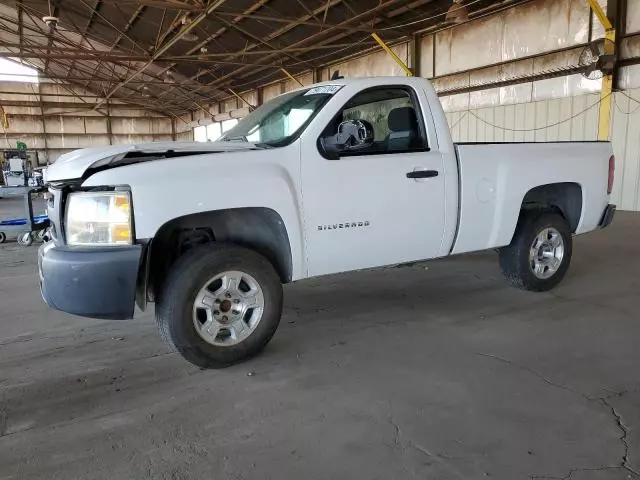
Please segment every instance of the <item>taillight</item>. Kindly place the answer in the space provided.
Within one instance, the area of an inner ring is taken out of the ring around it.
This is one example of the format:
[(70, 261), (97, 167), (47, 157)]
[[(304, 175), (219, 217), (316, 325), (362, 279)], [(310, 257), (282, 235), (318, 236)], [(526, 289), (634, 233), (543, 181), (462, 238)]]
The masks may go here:
[(615, 174), (615, 157), (616, 156), (612, 155), (609, 160), (608, 177), (608, 181), (607, 194), (611, 194), (613, 189), (614, 180)]

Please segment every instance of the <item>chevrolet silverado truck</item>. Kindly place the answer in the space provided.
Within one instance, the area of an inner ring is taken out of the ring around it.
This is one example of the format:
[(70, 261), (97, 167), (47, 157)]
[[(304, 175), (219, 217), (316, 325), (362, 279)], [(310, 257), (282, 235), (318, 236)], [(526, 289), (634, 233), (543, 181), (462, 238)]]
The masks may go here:
[(157, 324), (164, 339), (188, 361), (205, 369), (230, 365), (259, 352), (274, 335), (282, 314), (283, 284), (311, 277), (411, 262), (488, 249), (498, 250), (499, 264), (508, 282), (519, 288), (539, 292), (554, 288), (566, 275), (572, 256), (572, 236), (609, 225), (616, 209), (609, 203), (615, 164), (609, 142), (500, 143), (454, 143), (436, 92), (425, 78), (388, 77), (333, 80), (282, 94), (256, 109), (215, 143), (170, 142), (83, 149), (64, 155), (47, 170), (48, 212), (52, 224), (50, 241), (39, 249), (39, 268), (43, 298), (51, 307), (74, 314), (103, 319), (132, 319), (136, 304), (143, 310), (154, 301)]

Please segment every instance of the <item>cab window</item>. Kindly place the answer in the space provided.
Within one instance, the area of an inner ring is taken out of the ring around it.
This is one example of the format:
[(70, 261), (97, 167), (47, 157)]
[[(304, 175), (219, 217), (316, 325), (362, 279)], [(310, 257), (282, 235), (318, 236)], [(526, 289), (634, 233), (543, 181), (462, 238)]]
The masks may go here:
[(364, 90), (350, 99), (323, 132), (321, 139), (328, 148), (337, 150), (340, 156), (375, 154), (388, 154), (417, 151), (424, 151), (429, 148), (419, 108), (412, 93), (408, 88), (398, 87), (385, 87)]

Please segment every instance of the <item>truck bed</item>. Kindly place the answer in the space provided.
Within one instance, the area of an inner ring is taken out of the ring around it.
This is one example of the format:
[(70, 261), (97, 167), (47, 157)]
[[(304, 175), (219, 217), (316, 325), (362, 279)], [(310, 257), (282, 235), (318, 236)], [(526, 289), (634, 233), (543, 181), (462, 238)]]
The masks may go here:
[(601, 215), (607, 203), (608, 162), (611, 154), (609, 142), (552, 142), (545, 143), (455, 143), (460, 191), (458, 209), (458, 229), (451, 253), (454, 254), (505, 246), (511, 242), (523, 200), (528, 191), (541, 185), (556, 183), (570, 183), (579, 185), (582, 193), (580, 214), (575, 233), (584, 233), (597, 228)]

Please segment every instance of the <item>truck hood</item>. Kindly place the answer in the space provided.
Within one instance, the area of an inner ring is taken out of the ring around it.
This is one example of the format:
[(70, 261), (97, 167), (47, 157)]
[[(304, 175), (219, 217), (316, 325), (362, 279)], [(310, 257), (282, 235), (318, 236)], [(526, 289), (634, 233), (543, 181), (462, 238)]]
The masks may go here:
[[(257, 149), (255, 144), (243, 142), (158, 142), (152, 143), (99, 147), (80, 149), (63, 155), (47, 168), (45, 175), (45, 182), (53, 182), (78, 179), (82, 177), (88, 169), (95, 168), (116, 167), (120, 164), (130, 164), (162, 158), (162, 155), (168, 152), (189, 154), (218, 153)], [(132, 155), (130, 159), (126, 157), (133, 152), (152, 154), (158, 154), (158, 158)]]

